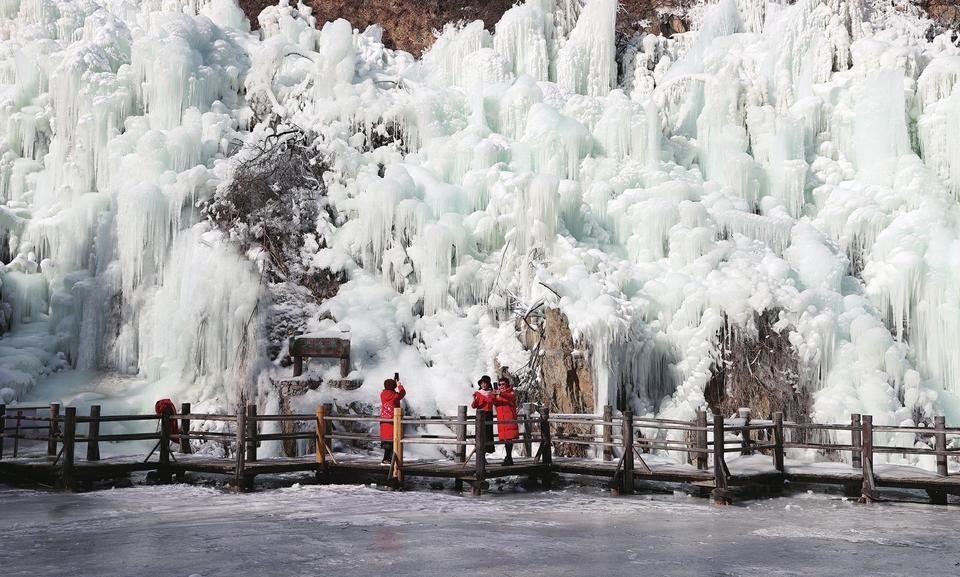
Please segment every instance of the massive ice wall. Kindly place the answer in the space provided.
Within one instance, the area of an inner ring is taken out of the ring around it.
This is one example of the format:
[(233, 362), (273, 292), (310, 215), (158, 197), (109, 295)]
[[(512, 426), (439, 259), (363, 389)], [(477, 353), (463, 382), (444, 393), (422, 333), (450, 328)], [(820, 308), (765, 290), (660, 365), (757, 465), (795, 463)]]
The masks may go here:
[(475, 377), (504, 365), (521, 374), (537, 363), (518, 337), (545, 306), (563, 311), (593, 372), (597, 404), (625, 402), (638, 411), (688, 418), (699, 405), (720, 353), (719, 334), (727, 323), (749, 332), (762, 313), (773, 313), (801, 362), (797, 383), (813, 393), (815, 419), (844, 421), (850, 412), (873, 413), (879, 422), (913, 422), (943, 412), (960, 419), (960, 356), (950, 352), (960, 330), (958, 150), (950, 131), (960, 113), (958, 47), (944, 36), (929, 42), (907, 26), (873, 25), (856, 1), (801, 0), (795, 3), (719, 0), (706, 9), (697, 31), (666, 39), (647, 35), (628, 48), (632, 70), (618, 86), (614, 34), (616, 1), (530, 0), (508, 11), (492, 33), (478, 23), (447, 27), (421, 61), (384, 48), (377, 28), (357, 32), (347, 22), (315, 23), (308, 9), (281, 2), (260, 14), (261, 37), (250, 35), (232, 3), (113, 2), (25, 2), (4, 12), (1, 191), (7, 204), (0, 212), (11, 250), (2, 289), (15, 328), (0, 347), (22, 352), (24, 328), (44, 321), (51, 331), (34, 357), (10, 353), (25, 389), (33, 375), (64, 363), (139, 372), (165, 392), (180, 382), (198, 397), (233, 403), (258, 366), (261, 291), (254, 267), (198, 219), (194, 208), (231, 177), (231, 141), (261, 142), (279, 126), (308, 132), (326, 170), (323, 221), (302, 251), (303, 265), (346, 274), (347, 282), (315, 311), (305, 330), (350, 332), (357, 375), (372, 383), (399, 370), (410, 385), (414, 411), (450, 411), (464, 400)]
[[(38, 375), (63, 365), (139, 374), (167, 395), (192, 387), (204, 390), (196, 396), (231, 403), (244, 391), (238, 386), (258, 347), (243, 344), (257, 339), (258, 276), (246, 259), (223, 248), (212, 232), (204, 232), (194, 206), (213, 193), (227, 168), (223, 160), (230, 141), (250, 119), (241, 91), (249, 61), (245, 46), (251, 39), (235, 27), (245, 22), (233, 3), (215, 2), (200, 6), (228, 27), (171, 3), (107, 2), (25, 0), (4, 5), (2, 115), (0, 179), (7, 218), (2, 229), (12, 257), (2, 278), (4, 302), (9, 303), (13, 337), (3, 340), (6, 384), (28, 389)], [(24, 348), (21, 333), (30, 333)], [(152, 391), (138, 391), (148, 400)], [(40, 362), (28, 363), (31, 353)]]

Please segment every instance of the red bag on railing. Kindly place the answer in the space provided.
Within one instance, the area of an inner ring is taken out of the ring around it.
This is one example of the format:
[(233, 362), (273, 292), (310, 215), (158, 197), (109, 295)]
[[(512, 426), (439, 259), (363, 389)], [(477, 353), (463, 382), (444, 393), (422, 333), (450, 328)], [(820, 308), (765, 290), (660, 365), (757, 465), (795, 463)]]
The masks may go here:
[[(168, 398), (158, 400), (155, 404), (155, 414), (160, 415), (165, 413), (171, 417), (175, 416), (177, 413), (176, 407), (172, 400)], [(179, 443), (179, 423), (177, 419), (169, 418), (170, 427), (171, 441)]]

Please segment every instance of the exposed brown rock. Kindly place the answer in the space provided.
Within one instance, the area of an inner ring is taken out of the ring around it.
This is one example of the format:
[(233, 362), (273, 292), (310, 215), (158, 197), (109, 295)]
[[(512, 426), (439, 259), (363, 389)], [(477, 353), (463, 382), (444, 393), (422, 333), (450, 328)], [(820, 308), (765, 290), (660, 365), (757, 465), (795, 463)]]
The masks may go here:
[[(504, 12), (514, 5), (516, 0), (303, 0), (311, 8), (319, 23), (342, 18), (351, 22), (355, 28), (362, 30), (373, 23), (383, 26), (385, 44), (389, 47), (404, 50), (418, 56), (431, 46), (435, 38), (434, 32), (450, 22), (482, 20), (487, 28), (492, 31)], [(642, 30), (669, 35), (687, 30), (687, 24), (678, 15), (694, 0), (620, 0), (617, 29), (619, 38), (627, 38)], [(240, 0), (240, 5), (248, 16), (253, 27), (257, 28), (257, 16), (265, 7), (277, 4), (275, 0)]]

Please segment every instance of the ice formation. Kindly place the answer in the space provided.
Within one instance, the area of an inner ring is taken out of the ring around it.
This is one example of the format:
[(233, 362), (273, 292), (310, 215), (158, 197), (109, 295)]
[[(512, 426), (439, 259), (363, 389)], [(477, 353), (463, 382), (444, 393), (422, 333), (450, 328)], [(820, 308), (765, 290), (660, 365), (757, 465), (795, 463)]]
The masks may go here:
[(814, 394), (814, 418), (829, 422), (868, 412), (880, 423), (911, 424), (941, 414), (960, 422), (960, 176), (960, 50), (947, 35), (928, 40), (910, 27), (872, 20), (857, 0), (717, 0), (704, 9), (698, 30), (666, 39), (646, 34), (627, 47), (618, 81), (614, 0), (529, 0), (510, 9), (491, 33), (479, 22), (445, 28), (422, 60), (384, 48), (377, 26), (359, 32), (343, 21), (316, 23), (308, 8), (281, 1), (260, 14), (258, 36), (230, 1), (23, 0), (2, 3), (0, 186), (0, 226), (10, 242), (1, 293), (11, 331), (0, 342), (0, 384), (24, 394), (40, 375), (68, 366), (140, 373), (148, 390), (230, 405), (243, 394), (270, 395), (262, 377), (282, 370), (264, 363), (263, 301), (255, 251), (244, 256), (200, 218), (195, 207), (231, 178), (231, 141), (261, 142), (276, 124), (307, 130), (328, 166), (325, 201), (334, 209), (302, 252), (305, 265), (346, 273), (347, 281), (308, 326), (310, 331), (350, 331), (356, 374), (374, 383), (398, 369), (410, 386), (410, 405), (420, 412), (453, 411), (477, 376), (500, 366), (523, 368), (530, 358), (517, 337), (517, 316), (543, 305), (560, 308), (589, 357), (599, 406), (625, 398), (636, 411), (688, 419), (703, 402), (725, 321), (749, 330), (761, 312), (774, 311), (801, 361), (800, 383)]

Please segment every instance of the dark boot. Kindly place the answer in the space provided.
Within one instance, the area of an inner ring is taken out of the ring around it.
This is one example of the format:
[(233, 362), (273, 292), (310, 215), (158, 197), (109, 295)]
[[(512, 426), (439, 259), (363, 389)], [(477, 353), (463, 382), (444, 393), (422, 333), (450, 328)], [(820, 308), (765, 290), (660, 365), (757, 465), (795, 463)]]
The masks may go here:
[(502, 464), (505, 466), (509, 466), (513, 465), (512, 452), (513, 447), (512, 443), (506, 443), (505, 446), (506, 452), (506, 456)]
[(392, 462), (393, 452), (393, 445), (392, 441), (383, 441), (382, 443), (384, 450), (384, 455), (381, 464), (389, 464)]

